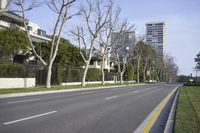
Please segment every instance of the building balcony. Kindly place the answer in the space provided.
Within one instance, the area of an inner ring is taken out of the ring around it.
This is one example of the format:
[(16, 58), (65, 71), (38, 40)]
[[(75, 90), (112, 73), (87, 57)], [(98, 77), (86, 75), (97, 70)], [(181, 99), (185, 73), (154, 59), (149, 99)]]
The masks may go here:
[(0, 20), (0, 27), (9, 28), (10, 28), (10, 23)]

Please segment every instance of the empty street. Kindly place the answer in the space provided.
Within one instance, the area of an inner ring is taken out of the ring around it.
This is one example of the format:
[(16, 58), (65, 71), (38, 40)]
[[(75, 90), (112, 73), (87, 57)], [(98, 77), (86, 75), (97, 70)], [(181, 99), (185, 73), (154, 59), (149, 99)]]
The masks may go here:
[(121, 87), (89, 90), (85, 91), (80, 91), (61, 93), (50, 94), (30, 96), (11, 98), (0, 99), (0, 132), (3, 133), (133, 133), (137, 128), (143, 121), (152, 111), (172, 90), (178, 86), (177, 84), (151, 84), (147, 85), (141, 85)]

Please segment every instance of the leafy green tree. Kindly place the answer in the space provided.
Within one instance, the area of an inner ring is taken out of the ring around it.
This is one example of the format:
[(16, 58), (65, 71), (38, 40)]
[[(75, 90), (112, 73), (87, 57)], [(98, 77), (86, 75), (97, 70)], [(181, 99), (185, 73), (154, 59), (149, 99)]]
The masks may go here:
[[(72, 44), (67, 40), (63, 38), (61, 38), (58, 50), (58, 53), (55, 59), (54, 64), (58, 64), (62, 66), (63, 67), (68, 68), (75, 67), (79, 67), (83, 65), (83, 62), (82, 57), (81, 57), (79, 48), (78, 48)], [(50, 49), (50, 45), (48, 43), (44, 43), (44, 42), (42, 43), (37, 43), (35, 44), (37, 53), (40, 53), (40, 55), (47, 63), (49, 59)]]
[(196, 55), (196, 59), (195, 57), (194, 59), (196, 63), (196, 69), (199, 70), (200, 70), (200, 52)]
[(150, 70), (150, 63), (151, 65), (154, 59), (153, 57), (155, 57), (155, 53), (156, 55), (155, 51), (151, 46), (151, 45), (144, 44), (142, 48), (141, 64), (141, 65), (143, 76), (143, 82), (146, 82), (147, 72), (148, 71)]
[(1, 62), (5, 62), (12, 57), (13, 57), (18, 54), (20, 53), (21, 54), (25, 54), (28, 50), (28, 40), (26, 35), (25, 32), (21, 31), (17, 29), (3, 29), (1, 30), (0, 31), (0, 60)]
[(134, 47), (134, 52), (132, 53), (135, 53), (135, 57), (136, 57), (134, 60), (134, 64), (136, 65), (137, 71), (137, 81), (139, 84), (140, 80), (140, 74), (142, 70), (141, 71), (142, 57), (145, 45), (146, 44), (142, 41), (139, 41), (136, 45), (135, 49)]
[(74, 66), (78, 67), (83, 66), (84, 63), (82, 57), (81, 57), (79, 48), (70, 43), (69, 41), (63, 38), (62, 37), (60, 41), (60, 45), (59, 49), (58, 54), (55, 60), (55, 63), (57, 63), (61, 64), (66, 67), (74, 67)]
[(126, 70), (124, 74), (124, 79), (128, 81), (132, 81), (134, 78), (134, 66), (132, 64), (128, 64)]

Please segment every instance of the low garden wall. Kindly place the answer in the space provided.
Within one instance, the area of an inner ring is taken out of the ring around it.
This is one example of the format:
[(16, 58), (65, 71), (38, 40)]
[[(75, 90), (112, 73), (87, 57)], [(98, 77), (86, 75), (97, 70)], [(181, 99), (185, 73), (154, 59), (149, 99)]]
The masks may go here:
[(13, 88), (24, 88), (31, 87), (35, 87), (35, 78), (0, 78), (0, 89)]
[[(65, 83), (61, 83), (62, 86), (69, 85), (81, 85), (81, 82), (69, 82)], [(86, 80), (86, 84), (101, 84), (101, 81), (93, 81), (87, 82)], [(105, 83), (109, 83), (109, 84), (113, 83), (117, 83), (114, 81), (105, 81)], [(134, 80), (132, 81), (122, 81), (124, 82), (133, 83), (137, 82)]]

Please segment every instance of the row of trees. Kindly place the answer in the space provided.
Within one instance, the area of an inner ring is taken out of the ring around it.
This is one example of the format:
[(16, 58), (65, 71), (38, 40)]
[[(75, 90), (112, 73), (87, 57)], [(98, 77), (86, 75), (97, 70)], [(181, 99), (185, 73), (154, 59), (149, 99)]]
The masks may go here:
[(199, 85), (200, 79), (200, 77), (198, 73), (200, 70), (200, 51), (198, 54), (197, 52), (195, 59), (194, 57), (194, 61), (196, 64), (195, 68), (194, 66), (194, 70), (196, 73), (196, 77), (190, 73), (190, 75), (186, 76), (188, 75), (180, 75), (178, 76), (178, 80), (176, 81), (181, 82), (183, 82), (188, 85)]
[(196, 65), (195, 69), (198, 71), (200, 71), (200, 51), (196, 56), (196, 58), (194, 58)]
[[(144, 41), (139, 41), (133, 51), (129, 51), (130, 53), (128, 53), (128, 59), (129, 59), (126, 66), (130, 65), (131, 64), (135, 70), (136, 75), (136, 79), (139, 84), (140, 81), (145, 82), (154, 82), (152, 81), (161, 82), (172, 82), (176, 81), (176, 77), (178, 72), (178, 68), (174, 61), (174, 58), (169, 56), (170, 55), (166, 55), (163, 57), (161, 57), (157, 55), (154, 49), (151, 45), (145, 44)], [(133, 54), (129, 54), (131, 53), (135, 53)]]
[(199, 77), (198, 73), (200, 70), (200, 52), (198, 53), (197, 53), (195, 58), (194, 59), (196, 64), (195, 68), (196, 74), (196, 82), (200, 82), (200, 75)]
[[(84, 65), (84, 70), (82, 80), (82, 86), (85, 86), (86, 77), (91, 59), (94, 54), (98, 52), (102, 56), (101, 68), (102, 84), (104, 84), (105, 75), (104, 72), (104, 63), (106, 59), (106, 56), (109, 52), (114, 54), (113, 60), (117, 66), (116, 68), (120, 78), (120, 82), (122, 82), (124, 75), (125, 71), (131, 68), (137, 70), (137, 82), (140, 82), (141, 76), (144, 82), (147, 80), (154, 79), (158, 81), (170, 81), (176, 75), (177, 71), (177, 67), (171, 57), (168, 57), (164, 60), (156, 56), (155, 52), (151, 46), (147, 45), (142, 41), (139, 41), (134, 49), (128, 49), (125, 56), (123, 60), (120, 60), (119, 54), (120, 50), (127, 46), (123, 42), (120, 47), (114, 48), (115, 41), (118, 36), (111, 41), (111, 36), (113, 32), (117, 32), (119, 36), (124, 32), (132, 31), (133, 26), (129, 24), (124, 20), (120, 20), (120, 8), (115, 8), (112, 0), (107, 1), (103, 0), (86, 0), (82, 1), (74, 0), (62, 0), (58, 1), (54, 0), (38, 1), (46, 4), (52, 12), (56, 14), (57, 18), (55, 24), (53, 28), (53, 32), (51, 38), (51, 42), (47, 45), (42, 45), (45, 46), (41, 49), (43, 54), (41, 55), (32, 40), (27, 27), (26, 18), (26, 12), (31, 10), (39, 6), (39, 3), (35, 0), (28, 1), (24, 0), (11, 0), (10, 3), (14, 5), (12, 11), (19, 13), (23, 17), (24, 21), (24, 25), (26, 33), (27, 39), (24, 39), (29, 43), (27, 43), (35, 57), (42, 62), (44, 66), (48, 67), (46, 85), (47, 88), (51, 87), (51, 81), (52, 67), (53, 63), (58, 62), (58, 61), (65, 64), (69, 63), (66, 58), (70, 58), (70, 55), (64, 56), (62, 52), (66, 53), (65, 50), (72, 50), (66, 45), (61, 45), (68, 42), (61, 38), (61, 34), (65, 29), (63, 28), (66, 22), (76, 16), (81, 20), (81, 24), (71, 31), (66, 31), (71, 33), (76, 38), (79, 48), (74, 51), (81, 53), (80, 56), (71, 58), (70, 63), (74, 61), (76, 65)], [(73, 7), (79, 3), (80, 7), (77, 11)], [(107, 50), (111, 47), (113, 47), (112, 51)], [(82, 58), (82, 62), (79, 62), (80, 58)], [(100, 46), (103, 50), (99, 50)], [(79, 60), (76, 62), (76, 58)], [(132, 65), (134, 67), (129, 67)]]

